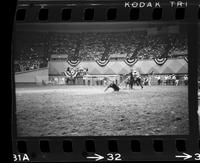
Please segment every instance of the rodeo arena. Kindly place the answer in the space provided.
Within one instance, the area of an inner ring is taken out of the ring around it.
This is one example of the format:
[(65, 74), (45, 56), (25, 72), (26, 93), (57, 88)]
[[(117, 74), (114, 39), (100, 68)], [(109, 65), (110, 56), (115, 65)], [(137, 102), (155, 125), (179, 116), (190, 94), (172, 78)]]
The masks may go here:
[(127, 23), (102, 23), (56, 24), (40, 24), (31, 26), (20, 24), (16, 27), (16, 37), (14, 61), (17, 123), (18, 134), (21, 136), (105, 136), (110, 135), (114, 136), (133, 135), (184, 135), (189, 133), (188, 108), (188, 67), (187, 38), (185, 34), (184, 25), (162, 24), (151, 24)]

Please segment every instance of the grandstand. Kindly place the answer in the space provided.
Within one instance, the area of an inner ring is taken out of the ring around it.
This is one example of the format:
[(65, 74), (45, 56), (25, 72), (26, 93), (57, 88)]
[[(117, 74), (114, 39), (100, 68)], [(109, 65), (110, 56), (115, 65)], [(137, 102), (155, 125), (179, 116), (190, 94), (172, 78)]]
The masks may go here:
[[(15, 71), (23, 71), (45, 67), (46, 67), (51, 54), (58, 55), (67, 55), (68, 59), (73, 60), (81, 60), (85, 61), (90, 60), (101, 57), (109, 58), (109, 56), (117, 54), (120, 59), (120, 54), (140, 59), (163, 58), (163, 57), (172, 58), (184, 57), (187, 53), (187, 44), (186, 39), (179, 35), (168, 35), (167, 38), (165, 37), (150, 36), (144, 35), (144, 32), (138, 33), (131, 32), (115, 33), (91, 33), (77, 34), (55, 33), (47, 33), (48, 43), (45, 42), (46, 38), (42, 37), (41, 33), (34, 33), (34, 36), (39, 36), (33, 38), (29, 35), (33, 32), (19, 32), (18, 34), (20, 36), (17, 42), (17, 48), (15, 58)], [(165, 51), (168, 51), (166, 56)], [(169, 42), (168, 40), (174, 40)], [(30, 42), (30, 38), (32, 39)]]
[(20, 30), (16, 32), (16, 52), (14, 56), (14, 72), (24, 72), (37, 70), (48, 67), (49, 62), (54, 61), (61, 61), (65, 62), (66, 60), (73, 61), (77, 60), (83, 62), (99, 60), (122, 60), (126, 58), (141, 60), (151, 60), (157, 58), (178, 59), (182, 59), (187, 56), (187, 40), (185, 35), (180, 33), (180, 26), (176, 26), (172, 25), (172, 26), (152, 28), (129, 28), (110, 30), (109, 29), (105, 30), (87, 30), (79, 31), (81, 30), (69, 31), (55, 31), (47, 30), (43, 31), (39, 30), (31, 31), (33, 30), (27, 31)]

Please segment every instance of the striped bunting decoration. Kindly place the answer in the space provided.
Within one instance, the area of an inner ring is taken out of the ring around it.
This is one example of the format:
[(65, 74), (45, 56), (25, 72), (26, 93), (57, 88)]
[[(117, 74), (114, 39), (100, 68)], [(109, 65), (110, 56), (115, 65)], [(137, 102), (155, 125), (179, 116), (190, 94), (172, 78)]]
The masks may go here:
[(72, 69), (73, 70), (64, 72), (65, 76), (69, 78), (71, 78), (72, 76), (72, 78), (76, 77), (76, 76), (78, 72), (76, 70)]
[(128, 66), (132, 66), (139, 60), (134, 58), (133, 59), (127, 58), (125, 59), (124, 60), (124, 61)]
[(167, 60), (167, 58), (155, 58), (154, 60), (156, 64), (160, 66), (164, 64)]
[(109, 60), (103, 60), (97, 59), (96, 62), (99, 66), (103, 67), (107, 65), (109, 62)]
[(81, 62), (79, 60), (71, 61), (73, 60), (69, 60), (67, 61), (71, 66), (75, 67)]
[(71, 72), (71, 74), (72, 78), (76, 77), (76, 76), (78, 72), (76, 70), (72, 69)]
[(64, 72), (65, 76), (69, 78), (71, 77), (71, 73), (69, 71), (65, 71), (67, 72)]
[(184, 58), (187, 63), (188, 63), (188, 57), (185, 56)]

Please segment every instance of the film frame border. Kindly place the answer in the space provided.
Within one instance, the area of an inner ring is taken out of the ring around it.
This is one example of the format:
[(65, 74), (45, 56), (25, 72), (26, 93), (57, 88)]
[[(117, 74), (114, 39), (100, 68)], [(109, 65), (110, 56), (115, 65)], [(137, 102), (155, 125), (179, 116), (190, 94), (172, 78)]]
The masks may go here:
[[(25, 12), (24, 20), (17, 21), (17, 23), (23, 22), (21, 23), (38, 23), (65, 22), (63, 23), (72, 22), (99, 22), (104, 21), (108, 22), (115, 21), (156, 21), (169, 21), (184, 20), (182, 21), (189, 20), (196, 20), (200, 19), (199, 13), (200, 13), (197, 2), (193, 1), (187, 3), (187, 7), (179, 7), (181, 8), (174, 7), (170, 7), (170, 4), (163, 0), (158, 0), (162, 6), (160, 8), (148, 7), (142, 8), (136, 7), (125, 7), (125, 3), (132, 1), (121, 0), (116, 2), (115, 0), (105, 1), (97, 0), (88, 0), (84, 1), (78, 0), (72, 1), (68, 0), (64, 1), (55, 1), (57, 2), (51, 1), (22, 1), (24, 0), (18, 2), (18, 9), (28, 9)], [(94, 17), (90, 20), (84, 19), (85, 10), (89, 9), (94, 9)], [(63, 9), (71, 9), (71, 17), (66, 20), (62, 18), (62, 13)], [(107, 19), (107, 15), (110, 9), (116, 9), (116, 14), (115, 18), (111, 19)], [(40, 9), (43, 10), (43, 15), (47, 15), (49, 16), (44, 16), (40, 21), (39, 17), (40, 13)], [(132, 11), (138, 17), (131, 16)], [(155, 13), (161, 16), (155, 19)], [(152, 0), (149, 0), (148, 2), (156, 3)], [(140, 2), (142, 1), (136, 0), (134, 2)], [(191, 12), (191, 7), (193, 7), (193, 12)]]
[[(198, 120), (197, 111), (198, 105), (197, 95), (197, 58), (196, 54), (198, 51), (198, 17), (199, 9), (195, 2), (184, 9), (185, 15), (183, 20), (176, 20), (176, 8), (171, 9), (165, 3), (162, 8), (162, 18), (158, 20), (152, 18), (154, 8), (146, 9), (148, 8), (139, 9), (139, 18), (135, 20), (130, 19), (129, 14), (131, 9), (125, 9), (122, 5), (121, 1), (112, 3), (99, 1), (100, 5), (95, 5), (94, 9), (99, 15), (93, 18), (95, 19), (89, 21), (84, 19), (83, 12), (86, 9), (91, 8), (91, 1), (87, 1), (84, 5), (79, 1), (74, 1), (72, 6), (70, 1), (65, 2), (66, 7), (67, 6), (71, 6), (72, 15), (75, 15), (68, 21), (62, 21), (63, 23), (74, 22), (99, 22), (104, 21), (108, 22), (129, 21), (134, 21), (138, 22), (143, 21), (148, 21), (157, 22), (161, 21), (166, 22), (168, 21), (176, 23), (188, 23), (187, 28), (189, 63), (188, 61), (189, 69), (189, 73), (192, 77), (189, 81), (189, 135), (179, 135), (171, 136), (173, 135), (143, 136), (97, 136), (63, 137), (17, 137), (16, 133), (15, 100), (15, 95), (14, 76), (12, 73), (12, 80), (13, 106), (13, 119), (12, 123), (13, 129), (13, 151), (17, 153), (17, 154), (28, 153), (31, 159), (30, 161), (74, 161), (87, 161), (86, 156), (97, 153), (105, 156), (108, 153), (120, 153), (123, 161), (144, 160), (177, 160), (174, 156), (183, 152), (193, 154), (200, 151), (200, 142), (198, 128)], [(41, 21), (37, 19), (39, 11), (42, 6), (49, 9), (53, 13), (54, 13), (64, 7), (62, 3), (54, 2), (49, 1), (46, 6), (35, 0), (34, 5), (25, 3), (23, 1), (19, 1), (17, 8), (25, 9), (28, 15), (24, 21), (17, 21), (17, 23), (49, 23), (54, 22), (56, 23), (61, 22), (61, 16), (60, 12), (52, 17), (51, 18), (51, 13), (47, 20)], [(116, 8), (117, 12), (120, 11), (115, 20), (107, 20), (105, 12), (110, 8)], [(68, 146), (72, 149), (64, 149), (64, 145), (63, 142), (68, 142)], [(97, 8), (101, 5), (101, 10)], [(98, 13), (104, 12), (104, 15)], [(31, 13), (35, 13), (33, 15), (31, 18)], [(110, 143), (114, 148), (110, 147)], [(160, 147), (157, 146), (162, 146), (160, 151)], [(127, 14), (121, 14), (125, 12)]]

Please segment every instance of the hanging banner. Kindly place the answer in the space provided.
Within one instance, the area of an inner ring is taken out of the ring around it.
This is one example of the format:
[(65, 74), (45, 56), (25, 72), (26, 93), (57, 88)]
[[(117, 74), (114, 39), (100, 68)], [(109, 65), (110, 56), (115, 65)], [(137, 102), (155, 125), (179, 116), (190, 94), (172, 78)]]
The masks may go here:
[(139, 60), (134, 58), (132, 59), (126, 58), (124, 61), (128, 66), (132, 66)]
[(164, 64), (167, 60), (167, 58), (155, 58), (154, 60), (156, 64), (160, 66)]
[(99, 66), (103, 67), (107, 65), (109, 62), (109, 60), (103, 60), (97, 59), (96, 62)]
[(188, 63), (188, 57), (185, 56), (184, 58), (187, 63)]
[(68, 60), (67, 62), (72, 66), (75, 67), (81, 62), (79, 60), (73, 61)]

